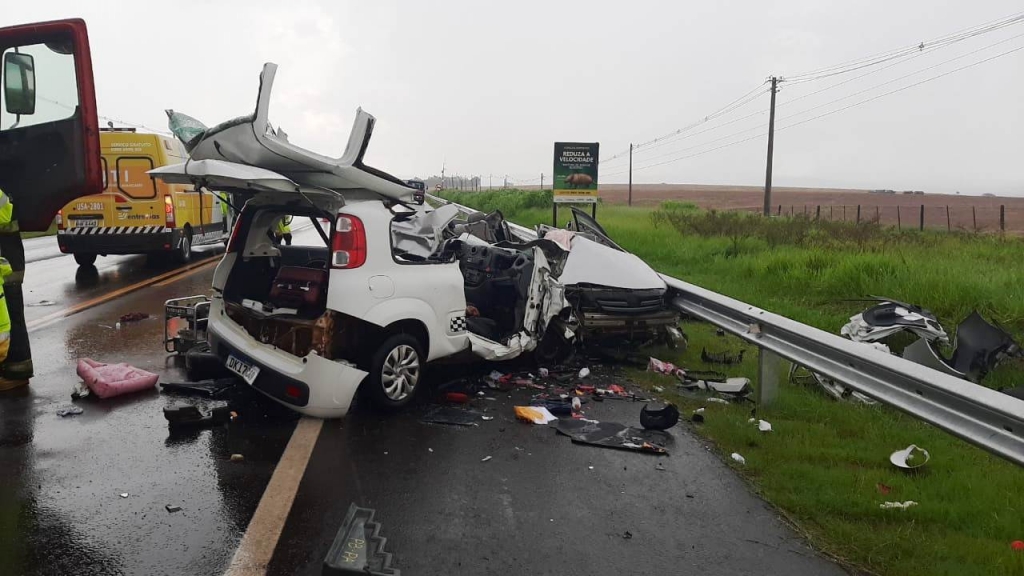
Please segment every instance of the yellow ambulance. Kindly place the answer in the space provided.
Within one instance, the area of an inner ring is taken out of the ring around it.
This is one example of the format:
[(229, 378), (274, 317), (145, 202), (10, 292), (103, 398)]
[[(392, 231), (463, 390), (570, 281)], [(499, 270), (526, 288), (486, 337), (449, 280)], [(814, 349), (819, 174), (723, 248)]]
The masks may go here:
[(58, 242), (61, 252), (73, 254), (77, 263), (83, 266), (93, 265), (98, 255), (125, 254), (165, 254), (181, 264), (190, 258), (193, 247), (227, 241), (230, 229), (230, 211), (220, 196), (207, 190), (197, 191), (188, 186), (166, 184), (149, 176), (147, 172), (157, 167), (184, 162), (187, 156), (180, 143), (170, 137), (156, 134), (138, 133), (133, 129), (112, 128), (100, 130), (100, 143), (104, 176), (104, 191), (99, 194), (80, 197), (69, 203), (58, 213)]

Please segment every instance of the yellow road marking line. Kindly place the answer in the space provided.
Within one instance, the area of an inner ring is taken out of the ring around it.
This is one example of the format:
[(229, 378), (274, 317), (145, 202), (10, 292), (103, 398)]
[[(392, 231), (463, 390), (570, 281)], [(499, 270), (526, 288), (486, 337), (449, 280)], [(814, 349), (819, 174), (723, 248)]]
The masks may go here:
[(227, 571), (224, 576), (264, 576), (289, 514), (296, 494), (322, 427), (323, 420), (304, 416), (298, 423), (276, 467)]
[(172, 270), (136, 283), (107, 293), (103, 295), (62, 310), (57, 311), (32, 321), (27, 324), (28, 331), (37, 330), (61, 319), (110, 301), (127, 294), (165, 280), (169, 282), (179, 279), (175, 276), (185, 277), (186, 271), (190, 274), (205, 268), (218, 261), (220, 256), (218, 255), (197, 262), (185, 267)]

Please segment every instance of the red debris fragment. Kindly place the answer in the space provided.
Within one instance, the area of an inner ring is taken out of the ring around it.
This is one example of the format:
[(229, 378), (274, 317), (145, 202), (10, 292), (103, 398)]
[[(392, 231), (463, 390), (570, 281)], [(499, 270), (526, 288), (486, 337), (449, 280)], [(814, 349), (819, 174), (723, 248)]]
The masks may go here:
[(1011, 548), (1015, 551), (1024, 551), (1024, 541), (1020, 540), (1016, 540), (1011, 543)]
[(445, 394), (445, 399), (449, 402), (461, 404), (469, 403), (469, 397), (467, 394), (458, 392), (449, 392)]
[(122, 315), (120, 318), (120, 322), (134, 322), (149, 318), (149, 314), (142, 312), (132, 312)]
[(877, 483), (876, 487), (879, 493), (886, 495), (892, 491), (891, 487), (882, 483)]
[(608, 391), (615, 394), (620, 395), (627, 395), (626, 390), (621, 386), (616, 384), (608, 385)]

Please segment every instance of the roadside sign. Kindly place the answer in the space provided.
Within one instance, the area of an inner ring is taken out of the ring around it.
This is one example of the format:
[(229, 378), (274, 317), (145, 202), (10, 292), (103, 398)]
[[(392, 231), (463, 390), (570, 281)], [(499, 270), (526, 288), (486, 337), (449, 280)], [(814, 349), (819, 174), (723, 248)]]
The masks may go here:
[(585, 203), (596, 204), (598, 200), (598, 173), (599, 143), (555, 142), (554, 147), (553, 193), (554, 203)]
[(441, 184), (436, 184), (435, 186), (435, 190), (439, 192), (442, 191), (442, 187)]

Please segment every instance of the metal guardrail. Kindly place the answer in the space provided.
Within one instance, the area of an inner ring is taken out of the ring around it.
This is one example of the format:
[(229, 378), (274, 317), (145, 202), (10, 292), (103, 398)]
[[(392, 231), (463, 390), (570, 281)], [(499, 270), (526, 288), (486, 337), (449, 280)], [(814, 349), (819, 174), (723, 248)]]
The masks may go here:
[[(661, 275), (671, 291), (670, 304), (685, 314), (711, 323), (758, 347), (760, 354), (761, 381), (758, 388), (761, 399), (768, 399), (779, 381), (775, 357), (782, 357), (920, 419), (1018, 465), (1024, 466), (1024, 401), (880, 351), (871, 347), (795, 321), (672, 277)], [(509, 223), (512, 231), (523, 239), (537, 238), (533, 230)], [(462, 212), (476, 211), (456, 204)], [(432, 196), (436, 201), (449, 202)]]

